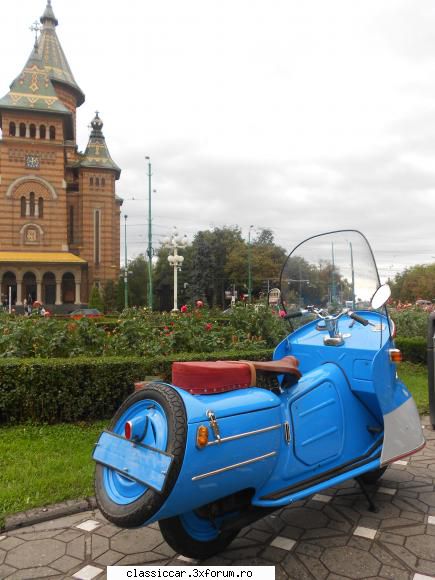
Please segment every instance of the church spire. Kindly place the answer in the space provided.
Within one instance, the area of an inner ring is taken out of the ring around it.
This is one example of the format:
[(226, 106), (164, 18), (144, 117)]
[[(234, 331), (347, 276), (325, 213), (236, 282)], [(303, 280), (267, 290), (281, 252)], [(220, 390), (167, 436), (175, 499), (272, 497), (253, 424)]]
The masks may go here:
[(66, 85), (74, 90), (77, 100), (77, 106), (79, 106), (85, 101), (85, 96), (76, 82), (70, 68), (56, 33), (56, 28), (58, 21), (55, 15), (51, 4), (51, 0), (47, 0), (47, 4), (44, 12), (40, 19), (42, 25), (42, 29), (39, 38), (39, 52), (44, 66), (48, 73), (51, 80)]
[(103, 120), (99, 117), (99, 113), (97, 110), (94, 118), (91, 122), (91, 131), (89, 140), (83, 159), (80, 163), (81, 168), (82, 167), (114, 170), (116, 173), (116, 179), (119, 179), (121, 170), (113, 160), (110, 155), (102, 130), (103, 126)]
[(50, 23), (52, 25), (56, 26), (58, 25), (58, 21), (55, 16), (51, 5), (51, 0), (47, 0), (47, 5), (43, 15), (40, 17), (40, 21), (44, 26), (46, 23)]

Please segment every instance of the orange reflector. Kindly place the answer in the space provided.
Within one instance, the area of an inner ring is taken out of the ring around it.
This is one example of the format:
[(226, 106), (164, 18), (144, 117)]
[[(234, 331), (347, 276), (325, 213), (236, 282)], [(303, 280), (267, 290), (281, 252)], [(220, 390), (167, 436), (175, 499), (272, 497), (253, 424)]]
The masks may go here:
[(201, 448), (205, 447), (208, 443), (208, 439), (209, 435), (208, 428), (205, 426), (199, 426), (197, 430), (197, 434), (196, 443), (199, 448)]
[(130, 421), (127, 421), (125, 424), (124, 430), (125, 438), (129, 440), (131, 439), (132, 433), (132, 425)]
[(398, 349), (390, 349), (389, 352), (390, 359), (392, 362), (399, 363), (403, 361), (403, 357), (401, 351)]

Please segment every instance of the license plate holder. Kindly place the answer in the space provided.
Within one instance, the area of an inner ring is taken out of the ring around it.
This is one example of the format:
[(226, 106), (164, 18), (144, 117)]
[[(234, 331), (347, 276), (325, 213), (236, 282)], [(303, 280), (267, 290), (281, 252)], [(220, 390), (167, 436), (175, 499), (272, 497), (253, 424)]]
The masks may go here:
[(173, 460), (173, 455), (143, 444), (129, 440), (124, 437), (108, 431), (103, 431), (98, 441), (95, 446), (92, 457), (96, 462), (113, 469), (126, 477), (144, 484), (160, 493), (163, 490), (169, 470)]

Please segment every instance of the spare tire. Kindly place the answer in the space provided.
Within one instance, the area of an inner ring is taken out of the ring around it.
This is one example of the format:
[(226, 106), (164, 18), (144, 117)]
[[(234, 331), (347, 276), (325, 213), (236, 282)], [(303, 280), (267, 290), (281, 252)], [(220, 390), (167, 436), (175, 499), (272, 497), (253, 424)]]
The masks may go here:
[(107, 519), (118, 526), (128, 528), (141, 526), (160, 509), (172, 490), (179, 474), (184, 457), (187, 433), (187, 423), (184, 403), (175, 389), (160, 383), (149, 383), (143, 388), (135, 392), (126, 399), (113, 417), (108, 430), (118, 435), (124, 436), (125, 423), (137, 417), (146, 415), (148, 428), (142, 443), (169, 453), (174, 457), (163, 489), (160, 493), (139, 482), (133, 480), (113, 469), (97, 463), (95, 474), (95, 491), (98, 507)]

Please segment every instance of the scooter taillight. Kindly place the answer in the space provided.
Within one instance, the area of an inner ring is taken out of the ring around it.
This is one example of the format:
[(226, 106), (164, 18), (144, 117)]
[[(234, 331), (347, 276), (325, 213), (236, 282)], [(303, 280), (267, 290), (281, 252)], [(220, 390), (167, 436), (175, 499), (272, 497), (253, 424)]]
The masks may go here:
[(132, 438), (132, 425), (130, 421), (128, 421), (125, 423), (124, 432), (125, 438), (129, 440)]
[(403, 361), (403, 357), (401, 351), (398, 349), (390, 349), (389, 351), (389, 355), (391, 362), (398, 363), (402, 362)]

